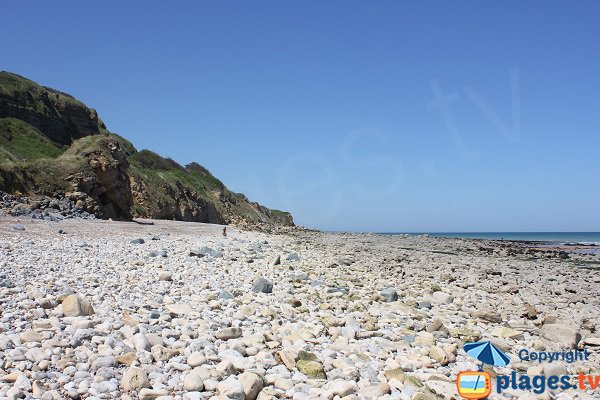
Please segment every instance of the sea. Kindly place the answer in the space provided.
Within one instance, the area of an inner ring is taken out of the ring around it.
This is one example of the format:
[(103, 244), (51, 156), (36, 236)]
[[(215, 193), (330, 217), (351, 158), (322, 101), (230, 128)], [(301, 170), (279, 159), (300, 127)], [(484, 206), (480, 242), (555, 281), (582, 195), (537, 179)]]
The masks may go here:
[(600, 246), (600, 232), (406, 232), (404, 233), (380, 233), (388, 235), (401, 235), (405, 234), (414, 235), (424, 235), (434, 237), (461, 238), (496, 240), (523, 241), (529, 241), (542, 242), (555, 245), (579, 245)]

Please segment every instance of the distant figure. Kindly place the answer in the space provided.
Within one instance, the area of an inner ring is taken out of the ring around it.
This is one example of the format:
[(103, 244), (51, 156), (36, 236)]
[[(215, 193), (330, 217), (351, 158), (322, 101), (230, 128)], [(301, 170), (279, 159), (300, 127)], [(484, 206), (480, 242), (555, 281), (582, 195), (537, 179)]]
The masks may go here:
[(226, 237), (227, 236), (226, 227), (224, 227), (222, 232), (224, 237)]

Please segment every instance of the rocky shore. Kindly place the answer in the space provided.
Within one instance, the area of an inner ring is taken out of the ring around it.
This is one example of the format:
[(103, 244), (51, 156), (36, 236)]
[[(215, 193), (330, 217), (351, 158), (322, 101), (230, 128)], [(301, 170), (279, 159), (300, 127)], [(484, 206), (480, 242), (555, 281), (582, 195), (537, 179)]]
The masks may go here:
[[(53, 220), (0, 217), (0, 399), (248, 399), (457, 399), (455, 379), (459, 371), (476, 370), (480, 365), (462, 351), (463, 342), (489, 339), (511, 357), (510, 366), (489, 370), (493, 374), (559, 375), (585, 373), (600, 374), (600, 321), (600, 256), (591, 254), (562, 254), (554, 250), (529, 251), (514, 243), (407, 236), (382, 236), (363, 234), (331, 234), (294, 230), (279, 235), (229, 229), (225, 238), (220, 225), (155, 220), (153, 224), (76, 219)], [(520, 349), (543, 351), (587, 348), (591, 355), (588, 361), (541, 363), (518, 360)], [(599, 392), (576, 390), (538, 394), (509, 388), (489, 399), (595, 399)]]

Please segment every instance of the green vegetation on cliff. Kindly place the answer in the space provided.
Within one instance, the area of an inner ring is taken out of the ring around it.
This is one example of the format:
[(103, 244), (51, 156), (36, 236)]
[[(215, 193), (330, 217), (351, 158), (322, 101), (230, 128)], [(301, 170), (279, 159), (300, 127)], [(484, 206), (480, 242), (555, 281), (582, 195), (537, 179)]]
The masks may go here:
[(15, 118), (0, 118), (0, 143), (3, 145), (0, 148), (0, 162), (4, 162), (8, 161), (15, 162), (27, 162), (36, 160), (42, 158), (56, 158), (65, 150), (53, 142), (43, 135), (39, 130), (23, 121)]

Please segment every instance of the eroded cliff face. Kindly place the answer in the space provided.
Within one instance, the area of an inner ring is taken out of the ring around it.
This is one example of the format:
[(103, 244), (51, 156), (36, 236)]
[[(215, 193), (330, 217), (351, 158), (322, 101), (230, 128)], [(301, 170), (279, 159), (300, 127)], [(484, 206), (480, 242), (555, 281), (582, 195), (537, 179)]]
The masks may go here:
[(157, 219), (164, 219), (186, 221), (223, 224), (227, 222), (213, 204), (202, 198), (199, 193), (194, 191), (177, 181), (173, 185), (165, 183), (162, 184), (159, 189), (163, 196), (157, 196), (154, 194), (155, 188), (151, 188), (142, 178), (133, 175), (129, 178), (135, 205), (134, 210), (134, 216), (139, 217)]
[(96, 201), (101, 210), (101, 217), (127, 220), (132, 218), (130, 210), (133, 204), (133, 198), (129, 180), (128, 171), (129, 166), (127, 158), (117, 140), (109, 139), (103, 142), (101, 147), (83, 154), (84, 160), (90, 168), (92, 173), (86, 172), (78, 172), (66, 177), (75, 191), (84, 193)]
[[(126, 220), (138, 217), (224, 224), (235, 224), (251, 227), (281, 225), (294, 226), (290, 213), (272, 210), (250, 201), (243, 195), (232, 192), (205, 168), (195, 162), (185, 166), (148, 150), (137, 151), (127, 140), (107, 130), (95, 111), (70, 95), (48, 88), (15, 74), (0, 71), (0, 191), (34, 197), (44, 196), (66, 202), (59, 211), (66, 217), (91, 214), (97, 217)], [(46, 203), (42, 202), (39, 210), (43, 211)]]

